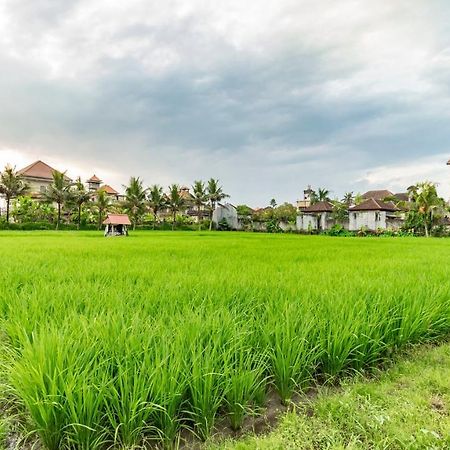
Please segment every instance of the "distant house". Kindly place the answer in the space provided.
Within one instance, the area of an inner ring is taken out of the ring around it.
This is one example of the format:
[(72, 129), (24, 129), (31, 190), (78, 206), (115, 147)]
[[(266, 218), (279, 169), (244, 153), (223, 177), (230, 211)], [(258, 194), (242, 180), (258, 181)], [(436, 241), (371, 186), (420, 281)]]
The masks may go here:
[(216, 227), (220, 224), (219, 223), (225, 219), (227, 221), (229, 228), (235, 230), (239, 228), (237, 210), (235, 206), (229, 203), (224, 204), (218, 203), (216, 207), (213, 212), (212, 220)]
[(98, 190), (100, 187), (102, 180), (100, 179), (94, 174), (91, 178), (86, 181), (87, 185), (88, 185), (88, 189), (90, 192), (94, 192)]
[(101, 186), (96, 190), (103, 190), (113, 201), (117, 201), (124, 200), (125, 196), (123, 195), (122, 195), (112, 187), (109, 185), (106, 184)]
[(131, 226), (131, 222), (127, 214), (108, 214), (106, 219), (104, 220), (103, 225), (105, 225), (105, 229), (104, 234), (106, 236), (128, 236), (128, 227)]
[(328, 230), (335, 223), (332, 216), (333, 210), (333, 205), (328, 201), (321, 201), (304, 208), (302, 208), (300, 213), (297, 217), (297, 229), (304, 231), (316, 231)]
[(349, 208), (349, 229), (353, 231), (359, 230), (363, 228), (373, 231), (380, 229), (399, 229), (404, 219), (398, 214), (401, 210), (392, 202), (384, 202), (374, 198), (370, 198), (357, 205), (353, 206)]
[[(26, 167), (18, 171), (28, 185), (30, 189), (29, 193), (31, 197), (36, 198), (42, 198), (47, 188), (52, 184), (53, 180), (53, 173), (56, 169), (53, 168), (47, 164), (42, 161), (38, 160)], [(65, 177), (68, 182), (72, 181), (69, 177)]]
[(406, 203), (410, 201), (410, 195), (408, 192), (394, 193), (388, 190), (384, 189), (385, 190), (374, 190), (366, 192), (367, 193), (362, 194), (362, 197), (365, 201), (372, 198), (376, 200), (387, 201), (402, 202)]
[(394, 196), (394, 195), (395, 194), (388, 190), (384, 189), (385, 190), (375, 190), (367, 191), (366, 193), (362, 194), (362, 198), (365, 200), (373, 199), (376, 200), (380, 200), (382, 201), (386, 199), (386, 198), (390, 198)]

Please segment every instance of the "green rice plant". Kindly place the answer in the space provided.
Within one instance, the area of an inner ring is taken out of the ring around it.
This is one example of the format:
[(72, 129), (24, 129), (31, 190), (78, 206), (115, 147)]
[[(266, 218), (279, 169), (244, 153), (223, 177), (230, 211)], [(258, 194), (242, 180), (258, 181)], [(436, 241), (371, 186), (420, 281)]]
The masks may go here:
[(267, 368), (266, 360), (263, 354), (254, 353), (255, 349), (249, 345), (250, 336), (246, 335), (241, 335), (236, 337), (235, 341), (232, 345), (228, 356), (224, 365), (224, 377), (226, 381), (225, 394), (225, 400), (231, 427), (234, 431), (238, 430), (242, 425), (246, 415), (254, 410), (256, 406), (263, 404), (266, 392), (266, 377), (265, 375)]
[(29, 417), (44, 449), (78, 449), (129, 448), (147, 446), (174, 447), (187, 428), (205, 440), (214, 429), (218, 415), (226, 416), (232, 428), (239, 429), (248, 414), (257, 414), (268, 392), (272, 387), (286, 405), (295, 394), (321, 379), (335, 380), (339, 376), (376, 367), (397, 350), (415, 342), (438, 339), (450, 332), (450, 282), (447, 269), (450, 262), (450, 241), (442, 239), (346, 239), (311, 236), (222, 233), (135, 233), (128, 239), (106, 239), (94, 232), (0, 232), (0, 324), (3, 332), (0, 379), (6, 386), (5, 393), (23, 418)]
[(310, 312), (295, 303), (285, 302), (277, 306), (282, 310), (280, 317), (272, 312), (273, 304), (269, 305), (262, 325), (261, 332), (267, 347), (269, 374), (272, 378), (274, 386), (280, 397), (283, 404), (287, 404), (295, 392), (302, 389), (308, 385), (315, 370), (320, 353), (316, 340), (317, 336), (314, 318)]

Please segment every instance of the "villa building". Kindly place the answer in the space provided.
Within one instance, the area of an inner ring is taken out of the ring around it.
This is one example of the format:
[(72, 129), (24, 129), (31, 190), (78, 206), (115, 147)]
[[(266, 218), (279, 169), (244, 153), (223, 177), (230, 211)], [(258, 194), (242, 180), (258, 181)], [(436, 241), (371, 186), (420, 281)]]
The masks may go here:
[[(18, 171), (22, 176), (24, 180), (28, 185), (30, 190), (29, 195), (33, 198), (39, 199), (42, 198), (44, 193), (48, 187), (53, 181), (53, 173), (56, 169), (53, 168), (47, 164), (39, 160)], [(65, 176), (66, 180), (70, 182), (71, 180), (69, 177)]]
[(381, 229), (397, 229), (401, 227), (403, 220), (399, 213), (401, 210), (392, 202), (384, 202), (374, 198), (370, 198), (359, 204), (349, 208), (349, 230), (356, 231), (363, 229), (374, 231)]
[(321, 201), (306, 207), (302, 208), (300, 213), (297, 217), (297, 229), (304, 231), (319, 231), (328, 230), (335, 223), (332, 216), (333, 210), (333, 205), (328, 201)]

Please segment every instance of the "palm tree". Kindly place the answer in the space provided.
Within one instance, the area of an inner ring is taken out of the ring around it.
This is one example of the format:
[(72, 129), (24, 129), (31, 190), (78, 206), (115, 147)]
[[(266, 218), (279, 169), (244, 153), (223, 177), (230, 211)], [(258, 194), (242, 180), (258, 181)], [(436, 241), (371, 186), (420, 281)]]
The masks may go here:
[(343, 203), (348, 206), (350, 206), (353, 204), (354, 200), (354, 196), (353, 192), (346, 192), (343, 197), (342, 202)]
[(133, 224), (133, 231), (135, 228), (137, 223), (140, 222), (145, 212), (146, 200), (146, 189), (143, 188), (143, 184), (139, 177), (131, 177), (130, 181), (128, 186), (124, 186), (125, 190), (126, 199), (124, 204), (125, 210), (130, 216), (131, 220)]
[(81, 217), (82, 207), (85, 203), (89, 202), (91, 198), (91, 194), (86, 190), (84, 185), (81, 180), (79, 176), (75, 184), (75, 189), (71, 191), (71, 196), (74, 202), (77, 207), (77, 229), (80, 230), (81, 221)]
[(177, 184), (173, 184), (169, 186), (168, 200), (168, 204), (169, 208), (172, 213), (172, 231), (175, 227), (176, 218), (176, 214), (181, 210), (184, 205), (185, 201), (183, 197), (181, 196), (180, 191), (180, 186)]
[(6, 222), (9, 223), (10, 209), (11, 200), (25, 194), (28, 190), (28, 185), (24, 181), (22, 177), (15, 169), (16, 168), (9, 165), (6, 165), (3, 172), (0, 175), (0, 193), (5, 197), (6, 203)]
[(56, 203), (57, 205), (57, 219), (56, 228), (58, 231), (61, 220), (61, 213), (62, 207), (66, 201), (70, 200), (70, 190), (73, 185), (68, 179), (64, 173), (54, 170), (52, 174), (53, 180), (51, 184), (47, 188), (44, 194), (45, 199), (49, 202)]
[(436, 210), (444, 205), (444, 201), (438, 196), (436, 186), (435, 184), (427, 181), (416, 184), (408, 190), (414, 202), (418, 214), (422, 217), (425, 231), (425, 236), (429, 238), (429, 233), (433, 223), (433, 217)]
[(163, 209), (166, 204), (166, 199), (163, 192), (163, 188), (157, 184), (153, 184), (149, 189), (148, 199), (148, 203), (154, 215), (153, 229), (155, 228), (155, 224), (158, 218), (158, 212)]
[(318, 188), (317, 197), (318, 201), (329, 201), (329, 197), (330, 191), (325, 188)]
[(276, 198), (272, 198), (270, 201), (270, 205), (273, 209), (277, 207), (277, 203), (275, 199)]
[(94, 202), (94, 206), (95, 206), (98, 212), (98, 229), (100, 230), (103, 220), (104, 212), (107, 211), (107, 210), (111, 203), (111, 199), (108, 195), (104, 189), (99, 189), (96, 193), (96, 198)]
[(196, 207), (197, 211), (197, 218), (198, 222), (199, 230), (201, 229), (201, 222), (202, 210), (208, 200), (208, 195), (205, 187), (205, 183), (200, 180), (196, 180), (192, 186), (193, 192), (193, 202)]
[(223, 192), (223, 188), (219, 184), (219, 180), (212, 178), (208, 181), (207, 190), (208, 198), (210, 205), (210, 225), (209, 229), (212, 230), (212, 218), (213, 212), (216, 206), (217, 202), (219, 202), (229, 196)]

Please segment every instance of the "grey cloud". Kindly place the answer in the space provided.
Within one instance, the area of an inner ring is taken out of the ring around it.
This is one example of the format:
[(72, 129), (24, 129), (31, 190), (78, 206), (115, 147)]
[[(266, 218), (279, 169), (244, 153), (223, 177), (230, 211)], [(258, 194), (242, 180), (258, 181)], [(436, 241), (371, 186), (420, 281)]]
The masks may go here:
[[(450, 61), (446, 60), (446, 48), (450, 35), (442, 29), (437, 35), (430, 61), (435, 70), (425, 67), (420, 75), (432, 88), (430, 92), (411, 92), (406, 88), (392, 94), (387, 77), (385, 86), (375, 79), (362, 86), (350, 84), (353, 77), (366, 70), (365, 62), (353, 56), (341, 42), (329, 42), (318, 48), (296, 35), (296, 29), (287, 30), (284, 40), (259, 52), (235, 46), (196, 22), (192, 14), (169, 25), (136, 23), (117, 30), (109, 39), (110, 45), (130, 45), (129, 51), (121, 50), (116, 57), (100, 53), (93, 67), (102, 69), (80, 77), (49, 77), (35, 61), (29, 62), (0, 53), (3, 76), (0, 82), (0, 146), (9, 146), (26, 152), (30, 146), (57, 153), (87, 166), (103, 165), (120, 173), (117, 183), (125, 182), (127, 175), (141, 175), (148, 182), (168, 183), (173, 180), (188, 184), (197, 178), (220, 177), (235, 203), (246, 202), (262, 205), (274, 196), (280, 201), (294, 201), (306, 184), (329, 186), (337, 196), (345, 190), (363, 190), (369, 186), (363, 175), (374, 168), (448, 151), (450, 132), (448, 128)], [(17, 23), (30, 17), (30, 30), (41, 30), (49, 22), (64, 28), (64, 21), (72, 13), (58, 2), (44, 2), (37, 19), (31, 19), (33, 12), (24, 1), (21, 7), (13, 7)], [(167, 48), (180, 57), (180, 62), (162, 71), (152, 71), (141, 59), (148, 47), (150, 58), (160, 48)], [(345, 94), (328, 90), (337, 80), (347, 83)], [(429, 13), (439, 23), (437, 3), (430, 7)], [(77, 40), (71, 35), (69, 52)], [(364, 30), (354, 30), (356, 39)], [(441, 55), (436, 64), (435, 54)]]

